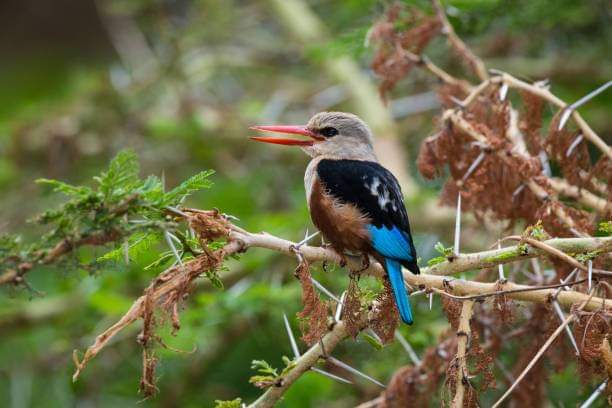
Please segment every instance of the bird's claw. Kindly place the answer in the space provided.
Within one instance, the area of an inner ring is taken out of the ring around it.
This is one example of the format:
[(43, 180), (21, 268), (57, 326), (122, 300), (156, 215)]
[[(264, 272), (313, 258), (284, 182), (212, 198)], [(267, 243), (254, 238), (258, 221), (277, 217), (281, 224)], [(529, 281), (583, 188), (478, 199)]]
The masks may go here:
[(351, 271), (351, 275), (355, 276), (360, 277), (360, 274), (370, 268), (370, 259), (368, 255), (363, 253), (362, 258), (362, 268), (355, 270)]

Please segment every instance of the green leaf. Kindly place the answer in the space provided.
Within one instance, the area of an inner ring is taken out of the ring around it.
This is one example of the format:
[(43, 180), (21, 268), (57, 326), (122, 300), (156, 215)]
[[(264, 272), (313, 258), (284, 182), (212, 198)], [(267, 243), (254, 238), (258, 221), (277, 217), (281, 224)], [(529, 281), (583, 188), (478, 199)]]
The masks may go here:
[(611, 236), (612, 234), (612, 220), (610, 221), (604, 221), (599, 223), (598, 228), (595, 234), (595, 236), (604, 236), (602, 237)]
[(242, 400), (241, 398), (237, 398), (233, 400), (215, 400), (215, 407), (213, 408), (240, 408), (242, 405)]
[(38, 184), (43, 184), (48, 185), (52, 187), (54, 192), (60, 192), (68, 196), (75, 198), (82, 198), (87, 196), (93, 193), (93, 190), (91, 188), (83, 186), (74, 186), (70, 184), (56, 180), (50, 179), (41, 178), (34, 181)]
[(107, 172), (103, 172), (100, 177), (93, 178), (99, 183), (101, 193), (106, 197), (119, 193), (125, 193), (129, 190), (134, 188), (140, 181), (138, 175), (140, 169), (138, 159), (135, 153), (130, 150), (122, 150), (111, 161)]
[(442, 256), (437, 256), (439, 257), (435, 257), (427, 261), (428, 265), (429, 266), (433, 266), (437, 264), (441, 263), (447, 260), (447, 258)]
[(251, 367), (251, 369), (257, 370), (257, 372), (264, 374), (268, 374), (274, 376), (274, 377), (278, 376), (277, 370), (270, 365), (267, 361), (263, 360), (252, 360)]
[(381, 350), (384, 346), (376, 339), (372, 336), (366, 333), (363, 333), (362, 335), (367, 342), (374, 348), (377, 350)]
[[(128, 241), (129, 246), (128, 251), (128, 255), (130, 259), (135, 259), (150, 249), (155, 244), (161, 240), (161, 235), (157, 231), (152, 233), (137, 233), (131, 236)], [(120, 246), (97, 258), (97, 262), (101, 262), (110, 261), (119, 262), (124, 259), (125, 250), (122, 244)]]
[(165, 194), (163, 200), (165, 205), (176, 205), (185, 197), (190, 194), (205, 188), (210, 188), (213, 182), (208, 179), (215, 172), (212, 170), (206, 170), (208, 171), (203, 171), (191, 177), (170, 191)]
[(453, 255), (454, 251), (454, 247), (450, 247), (446, 248), (441, 242), (437, 242), (434, 248), (437, 252), (446, 257)]

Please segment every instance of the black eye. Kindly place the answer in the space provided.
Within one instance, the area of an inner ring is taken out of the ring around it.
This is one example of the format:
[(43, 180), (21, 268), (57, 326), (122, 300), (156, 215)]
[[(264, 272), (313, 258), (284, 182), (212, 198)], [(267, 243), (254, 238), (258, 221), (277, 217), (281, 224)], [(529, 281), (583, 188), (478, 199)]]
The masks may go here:
[(320, 134), (324, 136), (325, 137), (332, 137), (336, 135), (339, 133), (337, 129), (333, 127), (326, 127), (320, 130)]

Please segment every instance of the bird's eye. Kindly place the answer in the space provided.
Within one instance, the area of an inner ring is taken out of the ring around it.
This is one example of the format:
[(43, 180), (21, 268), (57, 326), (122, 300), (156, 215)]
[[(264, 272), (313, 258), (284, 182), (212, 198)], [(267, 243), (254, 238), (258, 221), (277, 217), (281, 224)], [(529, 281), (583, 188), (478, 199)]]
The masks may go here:
[(333, 127), (326, 127), (320, 130), (320, 134), (324, 136), (325, 137), (332, 137), (336, 135), (339, 133), (337, 129)]

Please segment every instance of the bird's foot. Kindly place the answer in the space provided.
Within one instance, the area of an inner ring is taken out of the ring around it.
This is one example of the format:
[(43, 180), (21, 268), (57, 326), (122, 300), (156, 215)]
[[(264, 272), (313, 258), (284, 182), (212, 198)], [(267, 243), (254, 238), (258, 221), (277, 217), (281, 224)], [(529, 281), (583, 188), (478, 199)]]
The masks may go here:
[(346, 267), (346, 266), (348, 263), (348, 261), (345, 255), (340, 253), (338, 253), (339, 257), (340, 257), (339, 266), (342, 268)]
[(371, 265), (369, 255), (365, 254), (362, 254), (362, 268), (361, 268), (357, 270), (352, 270), (351, 272), (351, 276), (355, 276), (360, 277), (361, 273), (369, 269), (370, 265)]

